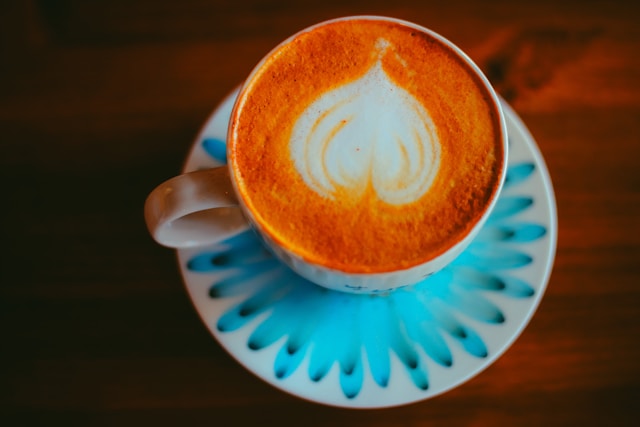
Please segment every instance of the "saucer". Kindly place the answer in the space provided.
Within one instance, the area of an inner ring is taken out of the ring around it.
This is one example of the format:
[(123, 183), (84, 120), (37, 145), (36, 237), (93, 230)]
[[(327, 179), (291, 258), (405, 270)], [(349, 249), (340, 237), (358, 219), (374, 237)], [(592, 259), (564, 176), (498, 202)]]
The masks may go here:
[[(214, 246), (178, 250), (178, 261), (186, 288), (200, 317), (215, 338), (240, 364), (263, 380), (284, 391), (304, 399), (327, 405), (352, 408), (375, 408), (397, 406), (430, 398), (456, 387), (487, 368), (513, 343), (530, 320), (544, 293), (554, 259), (557, 236), (557, 220), (552, 185), (543, 159), (531, 135), (514, 111), (503, 101), (510, 142), (507, 178), (498, 202), (486, 225), (465, 252), (443, 270), (416, 284), (385, 295), (356, 295), (324, 289), (301, 278), (272, 256), (249, 229)], [(237, 90), (226, 98), (207, 121), (188, 155), (184, 172), (226, 164), (225, 136)]]

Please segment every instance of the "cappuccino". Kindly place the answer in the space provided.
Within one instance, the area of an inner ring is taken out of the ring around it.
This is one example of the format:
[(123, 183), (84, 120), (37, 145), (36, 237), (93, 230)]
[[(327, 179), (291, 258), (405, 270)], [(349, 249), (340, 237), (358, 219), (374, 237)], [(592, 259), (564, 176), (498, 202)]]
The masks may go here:
[(228, 141), (228, 157), (237, 192), (254, 224), (270, 239), (310, 263), (349, 273), (381, 273), (410, 268), (433, 259), (461, 241), (480, 220), (499, 189), (505, 158), (498, 108), (485, 84), (458, 51), (430, 33), (400, 22), (370, 18), (331, 21), (304, 31), (276, 48), (254, 71), (242, 89), (231, 117)]

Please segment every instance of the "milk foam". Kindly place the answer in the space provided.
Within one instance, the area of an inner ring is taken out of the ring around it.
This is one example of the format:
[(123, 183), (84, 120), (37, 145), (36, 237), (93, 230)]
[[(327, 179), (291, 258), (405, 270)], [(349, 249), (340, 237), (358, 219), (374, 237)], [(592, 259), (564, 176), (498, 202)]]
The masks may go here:
[[(357, 80), (327, 92), (314, 101), (300, 116), (294, 126), (289, 144), (291, 159), (306, 184), (320, 195), (334, 200), (338, 188), (346, 189), (355, 200), (359, 199), (370, 184), (380, 200), (392, 205), (402, 205), (416, 201), (428, 191), (440, 167), (440, 144), (434, 123), (424, 106), (410, 93), (394, 83), (383, 69), (382, 58), (387, 50), (392, 48), (386, 40), (380, 39), (377, 44), (378, 60), (364, 75)], [(406, 64), (396, 54), (396, 58), (402, 65)]]

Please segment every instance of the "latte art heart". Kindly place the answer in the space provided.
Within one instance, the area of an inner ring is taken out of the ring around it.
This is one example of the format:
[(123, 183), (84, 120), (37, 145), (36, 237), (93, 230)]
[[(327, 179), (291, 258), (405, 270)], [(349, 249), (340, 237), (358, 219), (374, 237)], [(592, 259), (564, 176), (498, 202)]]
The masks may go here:
[[(440, 166), (440, 144), (435, 126), (428, 112), (420, 102), (406, 90), (394, 83), (383, 69), (382, 57), (390, 47), (389, 43), (382, 39), (377, 42), (379, 57), (375, 64), (359, 79), (325, 93), (309, 105), (295, 123), (289, 144), (291, 158), (297, 171), (307, 185), (321, 196), (333, 199), (339, 189), (345, 189), (350, 198), (358, 200), (370, 186), (379, 199), (391, 205), (401, 205), (411, 203), (422, 197), (431, 186)], [(401, 58), (396, 59), (404, 64)]]

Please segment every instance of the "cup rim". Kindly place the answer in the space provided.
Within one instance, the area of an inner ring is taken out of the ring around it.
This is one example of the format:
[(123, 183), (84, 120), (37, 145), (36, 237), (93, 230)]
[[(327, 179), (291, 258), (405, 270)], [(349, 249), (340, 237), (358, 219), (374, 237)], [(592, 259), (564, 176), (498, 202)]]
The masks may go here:
[[(346, 271), (313, 262), (308, 260), (288, 247), (282, 248), (288, 256), (293, 256), (304, 263), (312, 265), (330, 274), (335, 273), (344, 275), (350, 278), (357, 277), (388, 276), (412, 270), (437, 261), (446, 258), (448, 254), (459, 253), (466, 248), (472, 239), (480, 230), (494, 209), (503, 187), (507, 172), (508, 156), (508, 138), (506, 118), (498, 96), (490, 82), (477, 64), (457, 45), (445, 37), (431, 29), (407, 20), (387, 16), (362, 14), (364, 15), (347, 15), (322, 21), (306, 27), (296, 32), (279, 43), (267, 52), (251, 70), (247, 77), (240, 85), (237, 98), (233, 105), (227, 137), (227, 141), (231, 140), (235, 128), (232, 124), (238, 112), (242, 109), (246, 94), (249, 89), (254, 78), (269, 59), (282, 48), (301, 35), (327, 25), (339, 22), (353, 20), (384, 21), (415, 29), (427, 35), (451, 50), (457, 57), (461, 59), (484, 89), (489, 98), (496, 117), (496, 130), (500, 133), (499, 138), (501, 142), (503, 155), (500, 165), (500, 172), (498, 182), (491, 195), (490, 200), (479, 218), (467, 233), (454, 243), (429, 259), (407, 267), (386, 271), (367, 272), (363, 273)], [(228, 165), (234, 190), (239, 196), (240, 206), (246, 216), (250, 219), (250, 223), (260, 230), (260, 234), (272, 241), (272, 236), (264, 229), (251, 211), (246, 207), (236, 180), (234, 169), (230, 161)], [(230, 158), (231, 145), (227, 143), (227, 157)], [(279, 247), (283, 246), (276, 242), (272, 242)]]

